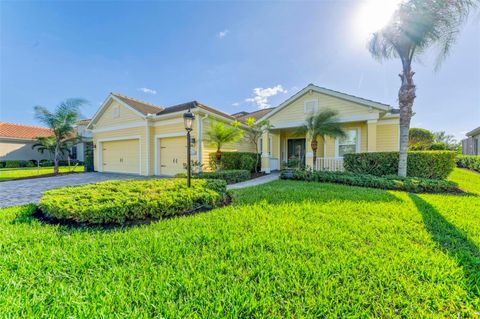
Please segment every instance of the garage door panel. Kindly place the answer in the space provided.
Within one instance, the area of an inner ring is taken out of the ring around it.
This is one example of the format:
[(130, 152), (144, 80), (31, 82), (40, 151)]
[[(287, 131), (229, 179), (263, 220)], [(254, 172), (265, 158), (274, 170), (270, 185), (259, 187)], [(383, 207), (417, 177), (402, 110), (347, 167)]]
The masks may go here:
[(187, 154), (186, 137), (172, 137), (170, 138), (160, 138), (160, 174), (165, 175), (172, 176), (179, 173), (185, 173), (184, 165), (187, 161)]
[(137, 174), (139, 173), (140, 166), (139, 139), (133, 139), (131, 140), (124, 140), (104, 142), (102, 147), (103, 163), (103, 171), (108, 172), (130, 173)]

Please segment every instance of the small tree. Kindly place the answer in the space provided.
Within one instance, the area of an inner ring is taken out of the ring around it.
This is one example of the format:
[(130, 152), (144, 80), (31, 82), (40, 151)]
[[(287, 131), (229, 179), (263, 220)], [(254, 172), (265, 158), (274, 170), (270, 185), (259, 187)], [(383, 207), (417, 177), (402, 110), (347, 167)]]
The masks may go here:
[(337, 112), (332, 110), (327, 109), (318, 113), (310, 115), (306, 120), (305, 124), (296, 130), (296, 135), (303, 136), (308, 136), (311, 141), (311, 147), (313, 151), (313, 162), (315, 166), (317, 155), (318, 143), (317, 138), (321, 136), (340, 137), (345, 137), (346, 135), (342, 128), (340, 123), (336, 120)]
[(434, 141), (434, 136), (429, 130), (420, 128), (410, 128), (409, 131), (409, 149), (412, 150), (425, 150), (430, 149), (430, 147)]
[(41, 148), (45, 150), (49, 149), (53, 151), (54, 173), (58, 175), (59, 169), (59, 161), (63, 150), (78, 142), (80, 138), (75, 135), (74, 125), (80, 116), (79, 108), (87, 101), (80, 99), (67, 99), (59, 104), (53, 113), (43, 106), (35, 106), (34, 109), (36, 118), (52, 130), (51, 140), (38, 140), (38, 144), (46, 143)]
[(258, 143), (264, 132), (269, 131), (273, 127), (268, 120), (264, 120), (257, 122), (255, 118), (251, 117), (245, 120), (245, 124), (249, 127), (247, 134), (249, 141), (255, 145), (256, 155), (255, 172), (258, 172), (258, 167), (260, 159), (260, 155), (258, 151), (259, 147)]
[(218, 121), (214, 120), (211, 124), (210, 130), (206, 132), (206, 139), (207, 143), (208, 143), (216, 148), (217, 171), (220, 167), (222, 153), (221, 148), (226, 144), (230, 143), (234, 143), (242, 139), (244, 135), (244, 131), (239, 127), (240, 123), (237, 121), (232, 122), (231, 124), (227, 124), (223, 122)]

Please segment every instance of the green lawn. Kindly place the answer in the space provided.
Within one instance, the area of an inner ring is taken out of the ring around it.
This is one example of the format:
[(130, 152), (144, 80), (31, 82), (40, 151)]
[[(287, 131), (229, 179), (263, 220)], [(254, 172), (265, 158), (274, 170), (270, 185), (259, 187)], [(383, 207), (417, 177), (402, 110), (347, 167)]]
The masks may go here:
[[(470, 195), (413, 194), (336, 185), (290, 181), (276, 181), (265, 185), (234, 191), (234, 205), (195, 215), (171, 219), (144, 226), (121, 229), (76, 229), (42, 224), (30, 217), (33, 207), (27, 206), (0, 210), (0, 314), (7, 318), (103, 318), (180, 318), (323, 317), (340, 318), (395, 317), (408, 318), (435, 317), (474, 318), (480, 315), (480, 196)], [(451, 178), (460, 183), (460, 187), (480, 195), (480, 174), (456, 169)]]
[[(44, 175), (53, 173), (53, 167), (43, 167), (39, 168), (35, 167), (26, 167), (24, 168), (4, 168), (0, 169), (0, 181), (12, 180), (13, 179), (29, 177)], [(60, 173), (64, 173), (73, 171), (78, 172), (84, 172), (84, 166), (71, 167), (65, 166), (60, 166), (59, 169)]]

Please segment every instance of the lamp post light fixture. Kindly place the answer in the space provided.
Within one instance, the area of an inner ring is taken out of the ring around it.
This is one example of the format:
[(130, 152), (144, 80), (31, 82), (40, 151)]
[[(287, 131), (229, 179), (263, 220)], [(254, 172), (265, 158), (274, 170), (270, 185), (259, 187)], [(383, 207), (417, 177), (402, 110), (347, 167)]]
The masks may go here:
[(189, 108), (187, 112), (183, 114), (184, 121), (184, 125), (187, 132), (187, 186), (191, 188), (191, 136), (190, 134), (192, 130), (193, 120), (194, 122), (195, 117), (194, 115)]

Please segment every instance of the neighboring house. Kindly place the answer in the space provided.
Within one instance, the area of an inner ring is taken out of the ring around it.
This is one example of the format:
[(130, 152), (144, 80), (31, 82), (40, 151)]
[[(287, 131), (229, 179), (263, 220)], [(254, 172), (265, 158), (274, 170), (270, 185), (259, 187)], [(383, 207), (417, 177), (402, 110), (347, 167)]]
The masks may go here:
[[(186, 135), (182, 115), (190, 108), (196, 117), (192, 134), (193, 139), (192, 160), (208, 168), (209, 154), (215, 151), (204, 139), (205, 133), (209, 128), (212, 119), (228, 122), (235, 120), (243, 121), (250, 116), (259, 120), (268, 119), (274, 127), (270, 132), (266, 132), (261, 140), (262, 170), (267, 173), (280, 168), (280, 164), (289, 160), (296, 160), (317, 168), (331, 169), (342, 165), (343, 154), (350, 152), (399, 151), (399, 116), (398, 111), (387, 105), (323, 88), (311, 84), (275, 108), (265, 109), (254, 112), (241, 112), (230, 115), (196, 101), (168, 107), (157, 106), (115, 93), (110, 94), (92, 119), (87, 128), (93, 131), (94, 151), (94, 166), (97, 171), (130, 173), (145, 175), (174, 175), (185, 171), (186, 157)], [(321, 138), (317, 164), (312, 163), (313, 156), (309, 141), (304, 137), (294, 135), (294, 130), (301, 125), (309, 114), (326, 108), (337, 110), (339, 120), (343, 124), (349, 137), (342, 139)], [(255, 152), (255, 147), (245, 138), (239, 142), (223, 147), (222, 151), (240, 151)]]
[(85, 151), (88, 143), (92, 143), (93, 139), (93, 133), (86, 129), (91, 119), (82, 119), (84, 120), (77, 121), (74, 127), (77, 135), (81, 137), (81, 142), (77, 144), (71, 148), (71, 159), (77, 160), (83, 162), (85, 161)]
[(32, 145), (34, 144), (37, 137), (45, 137), (49, 136), (53, 133), (50, 129), (41, 127), (4, 122), (0, 122), (0, 160), (33, 160), (50, 159), (48, 152), (40, 153), (36, 149), (32, 149)]
[(462, 154), (465, 155), (480, 155), (480, 127), (477, 127), (477, 128), (471, 131), (466, 134), (467, 138), (467, 139), (462, 140)]
[[(52, 159), (50, 154), (46, 151), (42, 154), (36, 149), (32, 149), (32, 145), (35, 144), (37, 137), (47, 137), (52, 135), (51, 129), (42, 127), (4, 122), (0, 122), (0, 160), (31, 160)], [(84, 161), (84, 154), (85, 144), (92, 141), (92, 133), (85, 129), (90, 121), (89, 119), (78, 121), (75, 126), (76, 134), (82, 136), (82, 142), (71, 148), (71, 159), (76, 159), (80, 161)], [(62, 158), (66, 159), (67, 155), (63, 155)]]

